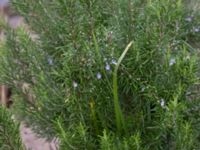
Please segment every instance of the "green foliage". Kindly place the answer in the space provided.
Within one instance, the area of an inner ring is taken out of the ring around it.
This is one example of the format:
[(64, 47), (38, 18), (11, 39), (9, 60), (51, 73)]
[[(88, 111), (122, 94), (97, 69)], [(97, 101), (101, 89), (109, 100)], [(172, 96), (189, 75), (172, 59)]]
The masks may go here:
[(6, 110), (5, 108), (1, 107), (0, 108), (0, 149), (3, 150), (22, 150), (21, 137), (20, 139), (19, 132), (19, 127), (18, 123), (14, 122), (11, 118), (11, 113)]
[[(186, 9), (186, 2), (179, 0), (77, 0), (53, 0), (49, 1), (43, 0), (36, 1), (32, 0), (12, 0), (15, 9), (24, 16), (33, 31), (39, 35), (39, 40), (33, 40), (21, 27), (15, 31), (8, 29), (7, 42), (2, 51), (2, 55), (0, 59), (0, 81), (5, 82), (13, 88), (14, 111), (19, 119), (24, 121), (32, 127), (37, 134), (48, 138), (59, 137), (61, 149), (72, 149), (133, 150), (191, 150), (200, 148), (199, 133), (199, 96), (193, 94), (193, 88), (199, 85), (199, 76), (197, 42), (199, 38), (199, 13)], [(24, 82), (29, 83), (31, 90), (29, 91), (35, 98), (34, 102), (30, 101), (21, 89), (15, 84)], [(128, 45), (132, 41), (132, 45)]]

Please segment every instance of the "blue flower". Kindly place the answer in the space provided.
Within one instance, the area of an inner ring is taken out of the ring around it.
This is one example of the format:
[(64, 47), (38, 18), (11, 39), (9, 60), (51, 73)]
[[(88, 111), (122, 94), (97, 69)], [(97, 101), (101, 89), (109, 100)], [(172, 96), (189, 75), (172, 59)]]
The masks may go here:
[(185, 21), (190, 22), (192, 22), (192, 18), (193, 20), (192, 16), (189, 16), (185, 18)]
[(175, 58), (171, 58), (169, 64), (171, 66), (175, 64), (176, 62)]
[(107, 62), (105, 68), (107, 71), (110, 71), (111, 68), (109, 64)]
[(98, 72), (96, 76), (98, 78), (96, 79), (101, 79), (102, 77), (101, 73)]
[(165, 101), (166, 100), (162, 99), (160, 101), (161, 108), (162, 106), (164, 109), (165, 105)]
[(73, 87), (76, 88), (78, 87), (78, 83), (74, 81), (73, 82)]
[(195, 31), (196, 33), (200, 31), (200, 28), (199, 27), (195, 27), (194, 29), (194, 33)]
[(47, 60), (49, 65), (53, 65), (53, 61), (52, 58), (49, 57), (48, 60)]
[(111, 63), (115, 65), (117, 65), (117, 61), (114, 59), (112, 59)]
[(141, 92), (144, 92), (146, 88), (144, 87), (142, 87)]

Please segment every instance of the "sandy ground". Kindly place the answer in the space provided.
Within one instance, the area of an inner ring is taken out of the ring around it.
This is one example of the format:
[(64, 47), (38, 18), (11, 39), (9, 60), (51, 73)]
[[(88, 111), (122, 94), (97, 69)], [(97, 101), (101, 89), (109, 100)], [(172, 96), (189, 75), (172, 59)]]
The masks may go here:
[(58, 141), (59, 140), (55, 139), (50, 142), (47, 142), (46, 140), (42, 138), (38, 138), (31, 130), (31, 129), (27, 127), (22, 123), (21, 122), (20, 129), (20, 134), (22, 138), (22, 142), (23, 142), (26, 149), (29, 150), (29, 149), (32, 150), (58, 150)]
[[(32, 130), (24, 125), (24, 123), (21, 123), (20, 128), (20, 132), (21, 138), (25, 148), (28, 150), (58, 150), (58, 140), (53, 140), (50, 142), (47, 141), (43, 138), (39, 138), (34, 134)], [(24, 25), (23, 18), (20, 16), (13, 16), (9, 14), (9, 0), (0, 0), (0, 19), (2, 19), (6, 21), (10, 27), (14, 29), (20, 26)], [(0, 29), (0, 41), (3, 40), (4, 36), (4, 32)]]

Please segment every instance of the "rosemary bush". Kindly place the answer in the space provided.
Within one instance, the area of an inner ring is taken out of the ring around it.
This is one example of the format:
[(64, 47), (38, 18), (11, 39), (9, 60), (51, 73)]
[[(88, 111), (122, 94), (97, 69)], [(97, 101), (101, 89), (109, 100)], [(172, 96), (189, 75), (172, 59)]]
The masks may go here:
[(22, 150), (21, 137), (20, 139), (19, 132), (19, 127), (18, 123), (14, 122), (11, 118), (11, 113), (9, 112), (4, 108), (0, 107), (0, 149), (3, 150), (13, 150), (17, 149), (18, 150)]
[[(25, 121), (39, 135), (50, 139), (56, 136), (60, 139), (60, 149), (72, 149), (133, 150), (191, 150), (200, 148), (199, 133), (199, 109), (200, 105), (198, 93), (199, 82), (198, 59), (198, 46), (200, 27), (198, 11), (187, 7), (187, 1), (179, 0), (73, 0), (53, 0), (49, 1), (43, 0), (36, 1), (32, 0), (12, 0), (15, 10), (25, 17), (26, 22), (30, 25), (31, 30), (38, 34), (39, 39), (33, 40), (21, 27), (14, 31), (8, 29), (6, 45), (2, 50), (2, 55), (0, 61), (0, 80), (13, 88), (13, 94), (14, 104), (12, 112), (21, 120)], [(15, 84), (26, 82), (31, 86), (31, 92), (34, 96), (34, 102), (30, 101), (21, 89)]]

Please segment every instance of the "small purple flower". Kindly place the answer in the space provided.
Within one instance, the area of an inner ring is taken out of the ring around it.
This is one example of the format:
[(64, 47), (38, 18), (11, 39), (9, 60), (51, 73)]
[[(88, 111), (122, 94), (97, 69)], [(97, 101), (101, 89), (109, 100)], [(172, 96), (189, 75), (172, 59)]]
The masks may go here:
[(48, 60), (47, 60), (49, 65), (53, 65), (53, 61), (52, 58), (49, 57)]
[(101, 79), (102, 77), (101, 73), (98, 72), (96, 76), (98, 78), (96, 79)]
[(110, 71), (111, 68), (109, 64), (107, 62), (105, 68), (107, 71)]
[(141, 92), (144, 92), (146, 88), (144, 87), (142, 87)]
[(171, 58), (169, 64), (171, 66), (175, 64), (176, 62), (175, 58)]
[(161, 107), (164, 107), (165, 105), (165, 100), (163, 99), (161, 99), (160, 102)]
[(185, 21), (190, 22), (192, 22), (192, 18), (193, 20), (192, 16), (189, 16), (185, 18)]
[(117, 65), (117, 61), (114, 59), (113, 58), (111, 62), (113, 65)]
[(199, 27), (195, 27), (194, 29), (194, 33), (195, 31), (196, 33), (200, 31), (200, 28)]
[(73, 87), (76, 88), (78, 87), (78, 83), (74, 81), (73, 82)]

